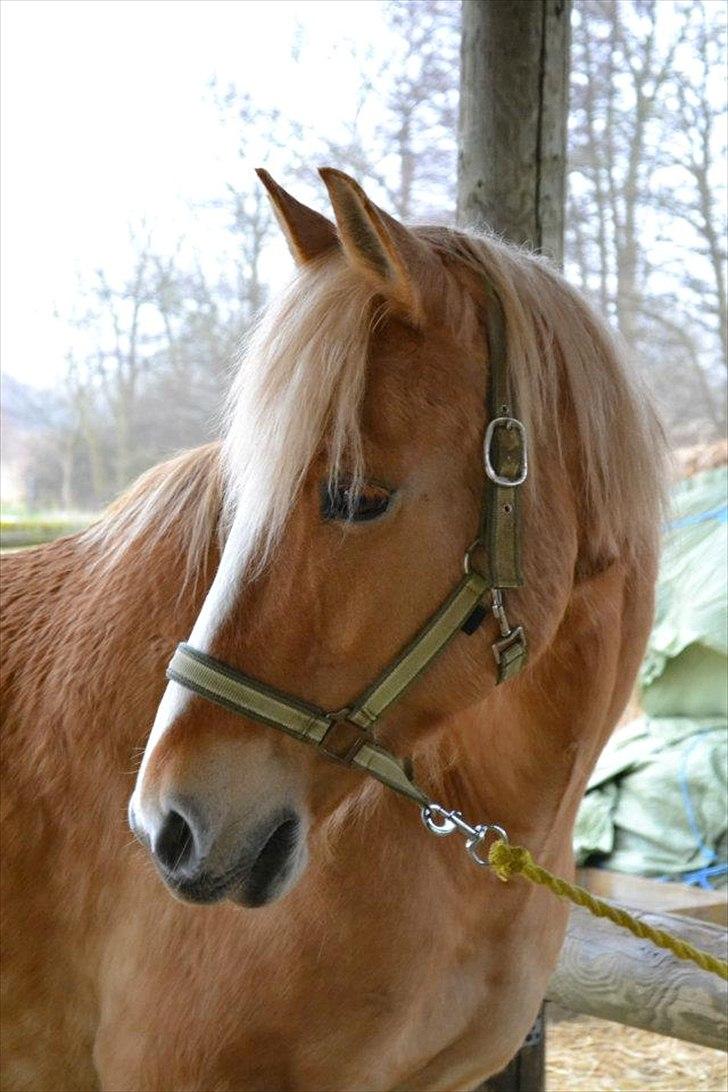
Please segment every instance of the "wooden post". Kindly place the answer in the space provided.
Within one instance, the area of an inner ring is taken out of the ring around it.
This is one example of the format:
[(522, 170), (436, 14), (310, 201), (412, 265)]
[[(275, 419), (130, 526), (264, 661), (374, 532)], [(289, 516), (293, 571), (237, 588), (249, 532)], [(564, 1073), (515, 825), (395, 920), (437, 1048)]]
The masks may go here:
[(526, 244), (562, 263), (566, 166), (566, 146), (571, 0), (463, 0), (458, 177), (458, 221), (466, 226), (491, 228), (512, 242)]
[[(571, 0), (463, 0), (458, 172), (458, 223), (475, 228), (490, 227), (509, 241), (529, 246), (563, 264), (563, 251)], [(529, 1038), (507, 1069), (481, 1086), (482, 1092), (542, 1092), (545, 1086), (545, 1030), (542, 1010)]]

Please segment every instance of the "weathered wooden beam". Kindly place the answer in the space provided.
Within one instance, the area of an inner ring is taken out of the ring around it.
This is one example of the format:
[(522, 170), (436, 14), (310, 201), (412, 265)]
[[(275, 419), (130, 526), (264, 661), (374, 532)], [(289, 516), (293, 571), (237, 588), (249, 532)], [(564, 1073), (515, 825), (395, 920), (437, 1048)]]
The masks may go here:
[[(558, 966), (550, 981), (547, 998), (577, 1013), (596, 1017), (717, 1049), (728, 1050), (728, 983), (642, 940), (604, 920), (594, 918), (584, 909), (573, 907)], [(672, 914), (648, 912), (627, 907), (634, 916), (652, 926), (665, 930), (722, 959), (727, 955), (728, 935), (724, 927)]]
[(548, 254), (561, 265), (563, 254), (563, 237), (571, 0), (464, 0), (462, 7), (462, 31), (458, 182), (458, 221), (465, 226), (489, 226), (512, 242), (529, 245)]

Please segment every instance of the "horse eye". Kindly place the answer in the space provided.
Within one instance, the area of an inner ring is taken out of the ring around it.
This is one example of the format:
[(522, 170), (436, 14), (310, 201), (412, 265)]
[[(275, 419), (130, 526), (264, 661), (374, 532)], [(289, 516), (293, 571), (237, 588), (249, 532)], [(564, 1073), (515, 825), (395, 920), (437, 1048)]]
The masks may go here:
[(384, 514), (388, 508), (391, 496), (390, 492), (382, 486), (366, 483), (357, 490), (351, 483), (336, 484), (326, 483), (321, 486), (321, 511), (323, 519), (353, 522), (363, 522), (375, 519)]

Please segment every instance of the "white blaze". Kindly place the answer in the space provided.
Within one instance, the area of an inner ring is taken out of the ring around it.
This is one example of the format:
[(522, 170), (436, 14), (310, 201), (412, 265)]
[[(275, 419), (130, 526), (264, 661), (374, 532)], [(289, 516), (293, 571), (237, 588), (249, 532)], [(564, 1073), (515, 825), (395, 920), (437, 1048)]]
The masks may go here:
[[(235, 517), (222, 554), (216, 574), (189, 638), (189, 643), (199, 651), (209, 652), (215, 637), (232, 608), (250, 556), (249, 523), (243, 511), (239, 510)], [(155, 748), (169, 728), (182, 713), (193, 696), (192, 692), (170, 680), (160, 702), (140, 767), (132, 800), (132, 807), (139, 811), (138, 797), (148, 763)]]

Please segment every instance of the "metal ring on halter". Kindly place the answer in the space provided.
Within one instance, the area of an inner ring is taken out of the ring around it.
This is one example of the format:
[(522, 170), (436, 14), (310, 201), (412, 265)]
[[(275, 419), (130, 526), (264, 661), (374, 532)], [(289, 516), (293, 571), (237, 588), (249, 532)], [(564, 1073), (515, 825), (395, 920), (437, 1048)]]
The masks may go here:
[(508, 841), (508, 836), (505, 830), (500, 826), (493, 824), (483, 824), (476, 827), (477, 836), (466, 839), (466, 849), (472, 860), (480, 866), (487, 867), (490, 863), (487, 857), (483, 858), (477, 852), (478, 848), (488, 835), (493, 834), (496, 840)]
[[(528, 474), (528, 460), (525, 427), (521, 421), (511, 416), (503, 416), (492, 419), (487, 428), (483, 446), (485, 468), (488, 478), (498, 486), (511, 488), (516, 487), (524, 483)], [(518, 431), (521, 448), (521, 466), (519, 472), (512, 478), (501, 475), (495, 469), (491, 456), (491, 448), (496, 428), (503, 428), (509, 431), (514, 429)]]
[[(450, 835), (458, 828), (449, 816), (448, 811), (435, 803), (431, 803), (422, 808), (421, 813), (421, 819), (426, 828), (433, 834), (439, 837), (444, 837)], [(437, 822), (435, 816), (441, 816), (441, 823)]]
[(472, 553), (478, 548), (485, 549), (485, 545), (480, 539), (476, 539), (468, 548), (465, 553), (463, 563), (464, 575), (469, 576), (473, 571), (481, 575), (478, 569), (474, 569), (472, 563)]

